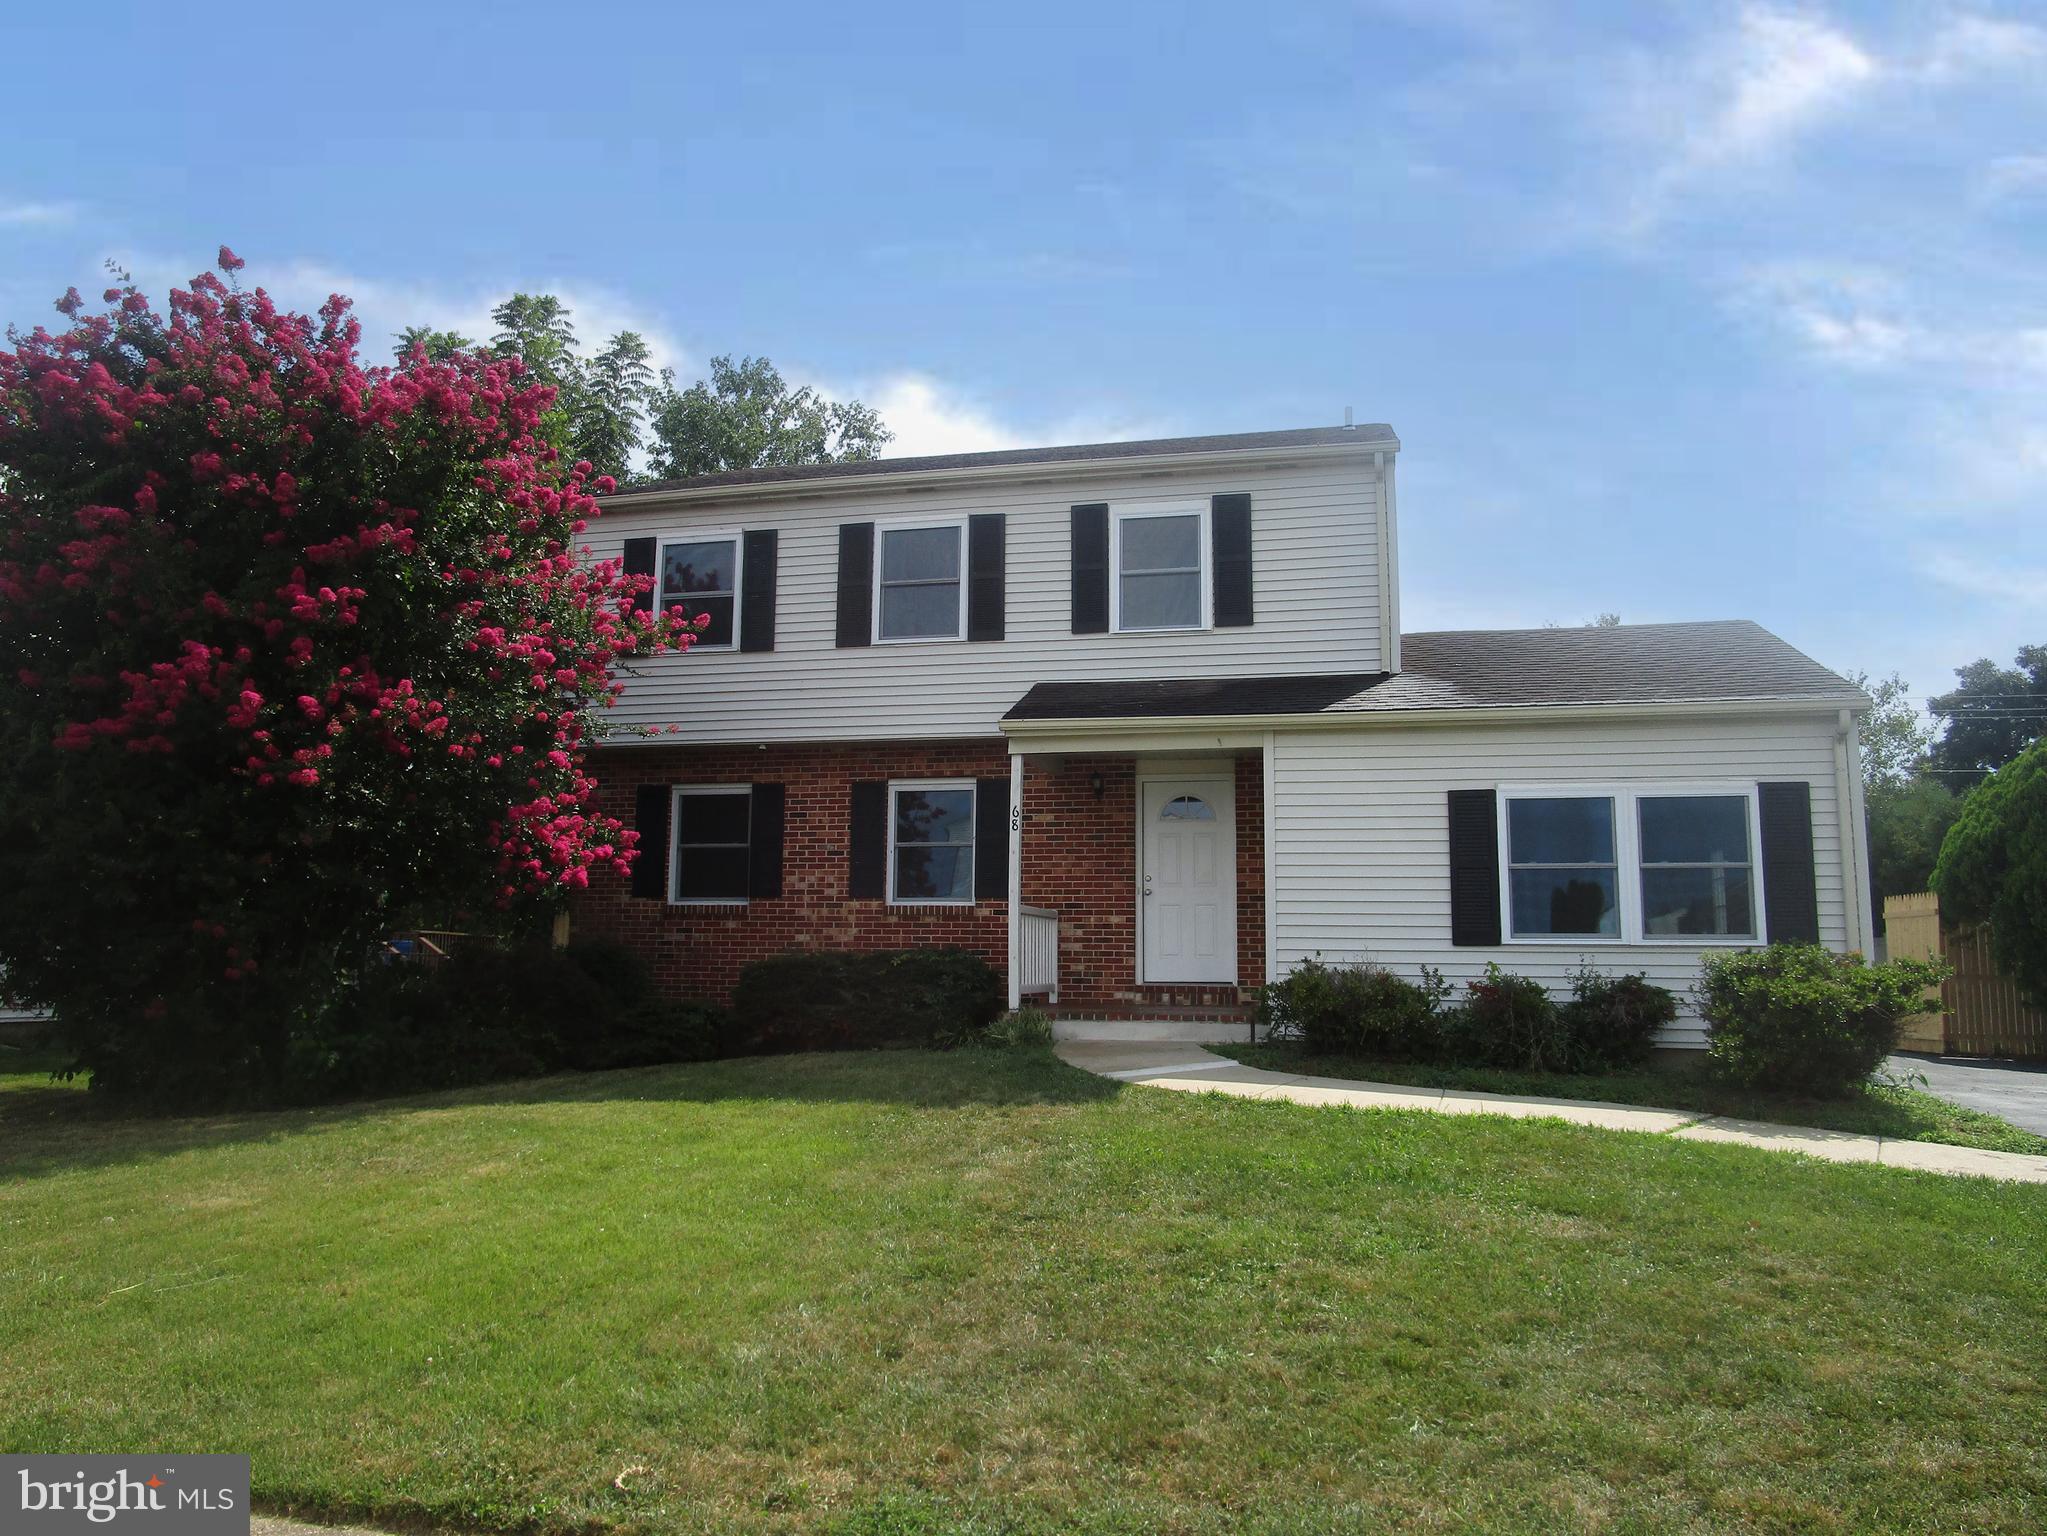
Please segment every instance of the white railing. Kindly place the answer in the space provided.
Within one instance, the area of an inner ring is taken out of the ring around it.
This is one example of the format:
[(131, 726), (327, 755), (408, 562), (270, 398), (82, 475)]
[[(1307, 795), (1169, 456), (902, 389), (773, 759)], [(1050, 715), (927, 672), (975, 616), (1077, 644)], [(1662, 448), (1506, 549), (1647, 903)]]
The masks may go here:
[(1056, 911), (1020, 904), (1020, 991), (1025, 994), (1046, 994), (1049, 1002), (1056, 1004), (1058, 1000), (1059, 950), (1059, 918)]

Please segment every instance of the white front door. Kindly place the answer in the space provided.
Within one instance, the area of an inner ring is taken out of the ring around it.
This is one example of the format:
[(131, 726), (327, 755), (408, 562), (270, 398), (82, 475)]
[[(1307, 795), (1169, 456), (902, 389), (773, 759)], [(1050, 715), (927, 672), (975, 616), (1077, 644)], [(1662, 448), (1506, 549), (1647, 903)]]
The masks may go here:
[(1233, 783), (1227, 779), (1142, 779), (1140, 807), (1140, 923), (1144, 983), (1235, 983), (1235, 852)]

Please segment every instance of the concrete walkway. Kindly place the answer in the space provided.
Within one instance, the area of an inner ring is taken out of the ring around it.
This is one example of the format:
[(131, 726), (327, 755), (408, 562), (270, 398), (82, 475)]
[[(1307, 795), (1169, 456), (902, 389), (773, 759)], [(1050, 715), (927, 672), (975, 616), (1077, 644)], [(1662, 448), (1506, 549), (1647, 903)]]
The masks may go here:
[(1599, 1128), (1662, 1134), (1689, 1141), (1727, 1143), (1802, 1154), (1830, 1161), (1863, 1163), (2022, 1182), (2047, 1183), (2047, 1157), (1698, 1115), (1691, 1112), (1591, 1101), (1515, 1096), (1287, 1074), (1246, 1066), (1191, 1044), (1151, 1041), (1068, 1041), (1056, 1045), (1057, 1054), (1070, 1064), (1109, 1078), (1169, 1090), (1288, 1101), (1302, 1104), (1555, 1119)]
[(1885, 1067), (1895, 1077), (1909, 1082), (1913, 1077), (1925, 1078), (1924, 1091), (1959, 1105), (1991, 1113), (2036, 1134), (2047, 1135), (2047, 1066), (1979, 1058), (1902, 1055), (1889, 1058)]

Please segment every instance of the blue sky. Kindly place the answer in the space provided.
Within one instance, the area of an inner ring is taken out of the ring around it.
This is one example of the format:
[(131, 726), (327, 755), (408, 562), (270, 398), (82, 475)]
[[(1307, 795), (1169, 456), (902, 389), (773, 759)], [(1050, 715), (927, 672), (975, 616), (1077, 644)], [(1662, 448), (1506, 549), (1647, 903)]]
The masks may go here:
[(317, 8), (40, 7), (0, 23), (13, 69), (0, 118), (0, 319), (31, 325), (111, 255), (159, 295), (229, 242), (271, 290), (308, 308), (334, 289), (354, 295), (375, 348), (411, 320), (485, 331), (490, 303), (517, 287), (562, 293), (589, 336), (630, 324), (685, 374), (717, 351), (767, 353), (793, 375), (880, 405), (907, 452), (1334, 423), (1347, 405), (1400, 431), (1405, 617), (1410, 628), (1752, 616), (1839, 669), (1902, 670), (1923, 697), (1961, 663), (2047, 634), (2047, 6), (1397, 3), (956, 6), (412, 5)]

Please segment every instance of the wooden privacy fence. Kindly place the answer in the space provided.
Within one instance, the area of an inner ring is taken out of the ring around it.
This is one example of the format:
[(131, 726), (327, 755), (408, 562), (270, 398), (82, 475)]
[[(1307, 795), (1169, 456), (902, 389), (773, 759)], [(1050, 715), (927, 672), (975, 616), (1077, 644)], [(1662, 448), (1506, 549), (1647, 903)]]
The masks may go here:
[(2047, 1059), (2047, 1011), (2030, 1003), (1994, 965), (1987, 929), (1943, 927), (1935, 893), (1918, 893), (1886, 898), (1884, 907), (1889, 953), (1896, 958), (1947, 958), (1955, 972), (1940, 988), (1943, 1012), (1921, 1015), (1907, 1021), (1899, 1043), (1902, 1049), (2025, 1059)]

